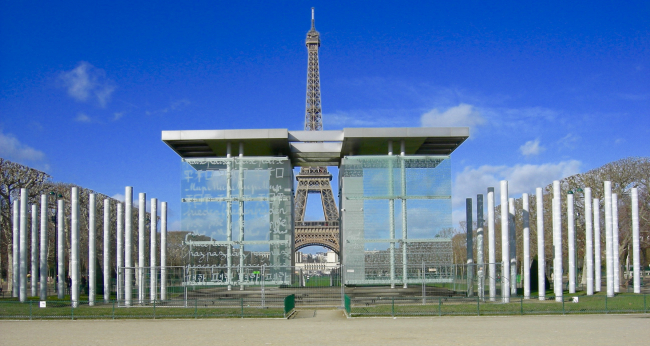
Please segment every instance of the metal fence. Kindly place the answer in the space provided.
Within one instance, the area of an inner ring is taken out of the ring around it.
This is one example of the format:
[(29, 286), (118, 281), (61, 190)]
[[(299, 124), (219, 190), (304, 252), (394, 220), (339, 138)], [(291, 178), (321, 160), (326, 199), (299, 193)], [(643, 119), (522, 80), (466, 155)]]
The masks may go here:
[(649, 313), (648, 295), (632, 294), (623, 294), (615, 297), (608, 297), (604, 295), (563, 297), (560, 302), (555, 301), (555, 297), (547, 297), (547, 300), (540, 301), (535, 296), (528, 300), (521, 297), (510, 298), (509, 303), (503, 303), (501, 298), (494, 302), (476, 297), (377, 297), (351, 298), (346, 295), (346, 301), (345, 310), (349, 317), (368, 316), (435, 316), (468, 315), (480, 316), (491, 315), (588, 314), (629, 313)]

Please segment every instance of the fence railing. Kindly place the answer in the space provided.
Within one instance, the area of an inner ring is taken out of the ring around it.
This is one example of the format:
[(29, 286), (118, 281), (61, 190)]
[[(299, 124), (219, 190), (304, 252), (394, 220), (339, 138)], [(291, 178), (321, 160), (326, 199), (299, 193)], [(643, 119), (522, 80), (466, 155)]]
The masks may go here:
[(560, 302), (555, 301), (555, 297), (546, 297), (547, 300), (540, 301), (535, 296), (528, 300), (521, 297), (511, 297), (508, 303), (504, 303), (499, 297), (495, 302), (475, 297), (413, 297), (378, 297), (350, 298), (346, 296), (346, 311), (349, 317), (362, 316), (435, 316), (468, 315), (482, 316), (487, 315), (530, 315), (563, 314), (649, 313), (648, 300), (648, 295), (630, 294), (624, 294), (614, 297), (603, 295), (570, 297), (565, 295)]

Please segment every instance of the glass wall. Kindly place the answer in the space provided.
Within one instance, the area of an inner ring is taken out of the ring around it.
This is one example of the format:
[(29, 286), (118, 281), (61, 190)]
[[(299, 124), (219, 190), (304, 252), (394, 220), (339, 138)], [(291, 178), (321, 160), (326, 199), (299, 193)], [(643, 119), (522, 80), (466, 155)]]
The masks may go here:
[(252, 284), (251, 275), (258, 280), (260, 273), (249, 274), (250, 268), (266, 265), (264, 282), (282, 284), (290, 282), (293, 242), (293, 174), (290, 162), (287, 157), (235, 157), (231, 158), (200, 158), (183, 160), (181, 172), (181, 218), (182, 230), (187, 232), (184, 244), (188, 246), (186, 285), (241, 285)]
[[(411, 282), (422, 282), (420, 271), (411, 268), (420, 268), (423, 264), (436, 266), (435, 272), (442, 273), (452, 262), (451, 239), (438, 237), (438, 233), (451, 227), (451, 168), (449, 156), (347, 156), (342, 161), (339, 178), (339, 193), (341, 212), (341, 232), (342, 262), (345, 271), (344, 278), (346, 284), (401, 284)], [(435, 275), (429, 279), (433, 282), (444, 282), (449, 278)]]

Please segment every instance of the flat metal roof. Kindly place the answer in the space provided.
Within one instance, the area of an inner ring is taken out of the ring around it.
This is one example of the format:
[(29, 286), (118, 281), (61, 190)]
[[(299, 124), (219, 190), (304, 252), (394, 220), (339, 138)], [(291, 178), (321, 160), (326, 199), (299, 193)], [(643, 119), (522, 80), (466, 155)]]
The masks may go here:
[(393, 153), (399, 154), (401, 141), (405, 141), (405, 155), (449, 155), (469, 137), (469, 127), (419, 127), (415, 128), (345, 128), (341, 130), (317, 131), (290, 131), (286, 129), (201, 130), (162, 131), (162, 140), (182, 158), (209, 157), (226, 157), (228, 143), (231, 143), (231, 155), (239, 155), (239, 143), (243, 143), (244, 156), (288, 156), (294, 166), (339, 166), (342, 158), (351, 155), (386, 155), (388, 151), (388, 142), (393, 141)]

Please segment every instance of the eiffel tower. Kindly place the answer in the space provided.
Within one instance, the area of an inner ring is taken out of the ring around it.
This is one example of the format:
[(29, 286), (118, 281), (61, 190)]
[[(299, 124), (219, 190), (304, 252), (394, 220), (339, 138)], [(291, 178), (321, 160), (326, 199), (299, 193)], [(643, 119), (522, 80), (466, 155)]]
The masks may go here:
[[(294, 219), (295, 247), (296, 251), (306, 246), (315, 245), (323, 246), (339, 253), (339, 219), (338, 209), (335, 203), (330, 183), (332, 176), (325, 167), (302, 167), (296, 178), (298, 182), (295, 198), (295, 215)], [(306, 131), (323, 131), (322, 120), (318, 52), (320, 45), (320, 34), (315, 30), (314, 8), (312, 8), (311, 28), (307, 34), (306, 43), (308, 54), (307, 88), (305, 126)], [(325, 221), (304, 221), (307, 198), (310, 193), (320, 193)]]

